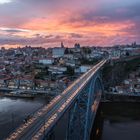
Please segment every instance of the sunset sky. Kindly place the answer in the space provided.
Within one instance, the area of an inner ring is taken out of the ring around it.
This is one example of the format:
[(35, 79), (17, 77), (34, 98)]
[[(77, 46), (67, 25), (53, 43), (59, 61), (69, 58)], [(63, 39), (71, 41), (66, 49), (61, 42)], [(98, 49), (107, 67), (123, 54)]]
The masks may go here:
[(59, 46), (61, 41), (63, 41), (65, 45), (71, 47), (76, 41), (82, 45), (86, 45), (109, 46), (119, 44), (128, 44), (134, 42), (140, 43), (140, 0), (0, 0), (0, 46), (10, 47), (17, 46), (31, 45), (34, 46), (50, 47)]

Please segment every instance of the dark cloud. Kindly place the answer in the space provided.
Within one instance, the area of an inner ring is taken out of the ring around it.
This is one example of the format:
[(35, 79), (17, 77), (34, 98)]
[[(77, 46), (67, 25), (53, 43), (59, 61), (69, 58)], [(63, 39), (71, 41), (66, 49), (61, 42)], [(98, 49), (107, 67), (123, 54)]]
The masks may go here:
[(83, 36), (83, 35), (75, 33), (71, 33), (69, 34), (70, 36), (68, 37), (73, 38), (82, 38)]
[(52, 35), (46, 35), (45, 38), (52, 38), (54, 36)]
[[(1, 38), (0, 39), (0, 45), (8, 44), (10, 45), (14, 45), (18, 44), (25, 45), (29, 44), (38, 45), (44, 45), (46, 43), (50, 43), (65, 41), (67, 40), (68, 41), (70, 39), (71, 41), (72, 37), (74, 39), (83, 37), (81, 36), (83, 35), (72, 33), (71, 34), (57, 35), (44, 35), (36, 34), (35, 37), (30, 38), (28, 37), (20, 37), (16, 36), (12, 35), (14, 36), (9, 36)], [(66, 39), (66, 36), (70, 36), (68, 37), (70, 38)]]
[(140, 17), (140, 13), (139, 11), (140, 7), (140, 3), (138, 4), (136, 4), (128, 6), (110, 6), (112, 7), (105, 6), (100, 9), (98, 9), (95, 11), (94, 9), (84, 10), (80, 11), (80, 16), (78, 12), (77, 15), (77, 16), (70, 17), (68, 21), (69, 22), (73, 22), (71, 23), (76, 22), (85, 21), (87, 25), (88, 22), (92, 23), (91, 22), (103, 23), (106, 22), (112, 22), (128, 20), (135, 20), (133, 19), (138, 18)]

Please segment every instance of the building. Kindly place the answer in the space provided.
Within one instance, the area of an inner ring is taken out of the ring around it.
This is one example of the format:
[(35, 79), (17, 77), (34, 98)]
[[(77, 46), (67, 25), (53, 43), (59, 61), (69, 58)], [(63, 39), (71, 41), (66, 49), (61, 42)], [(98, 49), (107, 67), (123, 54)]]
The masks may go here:
[(67, 68), (66, 67), (56, 66), (50, 66), (48, 70), (51, 74), (62, 74), (67, 71)]
[(45, 59), (40, 59), (39, 62), (41, 64), (48, 65), (52, 65), (54, 63), (54, 59), (52, 58), (43, 58)]
[(77, 42), (74, 46), (75, 49), (80, 49), (80, 44), (78, 43)]
[(64, 56), (65, 48), (61, 47), (62, 48), (59, 47), (54, 48), (52, 50), (52, 54), (53, 58), (57, 58), (62, 57)]
[(112, 49), (109, 53), (109, 58), (112, 59), (119, 59), (121, 56), (121, 50), (119, 49)]
[(83, 73), (87, 72), (90, 68), (91, 70), (91, 66), (83, 65), (81, 66), (80, 67), (80, 72)]
[(90, 58), (102, 58), (104, 53), (104, 52), (96, 50), (93, 50), (90, 55), (89, 53), (87, 56), (88, 60)]
[(76, 61), (74, 60), (67, 60), (66, 62), (66, 66), (68, 66), (75, 67), (76, 65)]

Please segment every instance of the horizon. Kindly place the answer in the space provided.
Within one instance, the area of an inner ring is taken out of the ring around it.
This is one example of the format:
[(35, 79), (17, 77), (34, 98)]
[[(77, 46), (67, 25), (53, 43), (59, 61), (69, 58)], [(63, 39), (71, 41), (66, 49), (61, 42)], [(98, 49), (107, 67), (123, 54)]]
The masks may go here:
[(132, 42), (137, 42), (137, 44), (140, 44), (140, 32), (139, 28), (140, 24), (140, 15), (139, 11), (140, 5), (140, 0), (135, 0), (131, 1), (127, 0), (122, 1), (120, 0), (108, 0), (96, 1), (88, 0), (84, 3), (83, 0), (72, 1), (60, 0), (61, 1), (54, 0), (50, 1), (46, 0), (34, 1), (36, 0), (0, 0), (0, 47), (11, 48), (19, 46), (21, 47), (27, 45), (39, 47), (40, 46), (46, 48), (57, 47), (60, 43), (58, 42), (63, 42), (67, 47), (71, 47), (77, 42), (81, 44), (81, 46), (94, 46), (109, 47), (114, 46), (118, 44), (132, 44)]
[[(85, 46), (80, 44), (80, 48), (86, 48), (84, 47), (93, 48), (110, 48), (123, 47), (121, 48), (130, 47), (135, 47), (133, 48), (137, 47), (136, 48), (140, 47), (140, 44), (138, 44), (135, 42), (134, 42), (130, 44), (119, 44), (121, 45), (117, 44), (119, 45), (105, 46), (95, 46), (93, 45), (89, 46)], [(53, 47), (49, 47), (48, 45), (48, 47), (38, 46), (34, 46), (28, 45), (20, 46), (6, 47), (4, 46), (0, 47), (0, 49), (7, 49), (5, 50), (14, 49), (20, 49), (28, 47), (35, 48), (39, 48), (50, 49), (57, 48), (61, 48), (61, 44), (59, 42), (59, 45)], [(74, 45), (77, 43), (73, 44), (73, 46), (69, 47), (70, 46), (65, 46), (65, 44), (63, 44), (65, 49), (67, 49), (65, 48), (72, 49), (76, 47)], [(133, 44), (136, 43), (135, 45)]]

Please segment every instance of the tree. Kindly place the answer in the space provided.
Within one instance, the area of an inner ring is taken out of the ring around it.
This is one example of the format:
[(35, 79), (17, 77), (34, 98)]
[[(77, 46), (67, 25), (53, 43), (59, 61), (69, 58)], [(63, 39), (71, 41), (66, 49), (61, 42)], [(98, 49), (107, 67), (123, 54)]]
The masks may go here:
[(75, 73), (74, 68), (70, 67), (72, 66), (67, 66), (67, 69), (66, 74), (70, 76), (73, 76)]
[(126, 52), (126, 56), (129, 56), (130, 55), (129, 52)]
[(65, 50), (65, 54), (69, 54), (69, 49), (67, 47)]
[(84, 47), (82, 48), (84, 53), (87, 54), (91, 54), (91, 49), (89, 48)]

